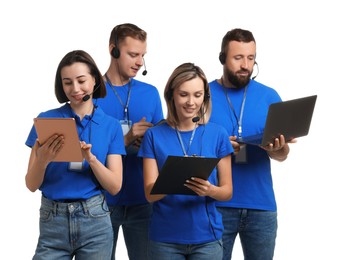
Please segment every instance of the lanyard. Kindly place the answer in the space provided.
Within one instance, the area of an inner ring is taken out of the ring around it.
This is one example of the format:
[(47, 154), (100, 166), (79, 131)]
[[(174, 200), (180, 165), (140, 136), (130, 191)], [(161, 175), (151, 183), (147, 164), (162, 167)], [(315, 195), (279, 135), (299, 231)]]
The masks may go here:
[[(88, 120), (84, 125), (83, 122), (79, 120), (82, 127), (81, 130), (78, 126), (77, 129), (77, 131), (79, 135), (79, 139), (82, 141), (85, 141), (85, 138), (82, 138), (84, 132), (89, 126), (88, 144), (91, 144), (91, 134), (92, 126), (91, 126), (94, 114), (97, 107), (96, 105), (93, 105), (91, 116), (89, 116)], [(85, 170), (84, 165), (85, 160), (84, 157), (82, 162), (69, 162), (68, 170), (73, 171), (79, 172)], [(86, 117), (86, 116), (82, 119), (84, 120)], [(91, 168), (89, 166), (89, 168), (91, 172)]]
[(193, 140), (196, 130), (196, 124), (195, 127), (192, 131), (192, 132), (189, 142), (188, 148), (186, 151), (185, 149), (181, 135), (177, 127), (175, 128), (177, 133), (178, 138), (182, 148), (184, 156), (187, 157), (188, 155), (189, 150)]
[(106, 73), (105, 76), (107, 82), (108, 82), (117, 98), (124, 109), (124, 120), (128, 121), (129, 120), (128, 115), (128, 108), (130, 100), (131, 90), (131, 80), (129, 80), (128, 91), (128, 93), (126, 103), (124, 106), (124, 102), (123, 104), (122, 100), (112, 84)]
[(94, 104), (91, 115), (85, 125), (83, 126), (82, 121), (81, 124), (83, 128), (81, 130), (79, 134), (80, 140), (84, 141), (84, 138), (82, 138), (83, 133), (88, 127), (89, 125), (89, 138), (88, 143), (91, 143), (91, 125), (93, 118), (96, 108), (96, 107)]
[(243, 100), (242, 100), (240, 113), (239, 118), (237, 117), (236, 112), (230, 99), (228, 95), (228, 91), (226, 87), (225, 87), (223, 82), (223, 78), (221, 78), (223, 88), (224, 88), (225, 93), (227, 101), (229, 104), (229, 105), (233, 112), (234, 116), (235, 117), (238, 124), (238, 137), (242, 137), (242, 121), (244, 109), (245, 104), (246, 96), (248, 85), (245, 87), (244, 92)]

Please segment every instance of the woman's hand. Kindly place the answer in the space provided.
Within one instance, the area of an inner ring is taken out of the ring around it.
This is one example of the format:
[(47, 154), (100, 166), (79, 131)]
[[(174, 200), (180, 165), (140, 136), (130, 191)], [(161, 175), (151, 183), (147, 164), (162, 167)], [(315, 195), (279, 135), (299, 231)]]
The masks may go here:
[(64, 144), (64, 136), (55, 134), (50, 137), (44, 144), (40, 144), (38, 138), (32, 149), (33, 149), (39, 161), (44, 162), (47, 164), (52, 161), (57, 155), (63, 146)]
[(208, 181), (206, 180), (200, 179), (202, 178), (191, 177), (191, 179), (185, 181), (187, 182), (184, 185), (193, 191), (200, 196), (210, 196), (212, 190), (214, 186)]

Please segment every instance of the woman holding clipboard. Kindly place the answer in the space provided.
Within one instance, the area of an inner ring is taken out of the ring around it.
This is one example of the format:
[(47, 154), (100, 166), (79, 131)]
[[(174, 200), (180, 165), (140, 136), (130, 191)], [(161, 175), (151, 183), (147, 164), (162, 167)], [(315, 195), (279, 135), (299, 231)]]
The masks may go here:
[[(216, 209), (215, 204), (216, 200), (229, 200), (232, 195), (231, 156), (233, 149), (230, 143), (228, 134), (223, 127), (208, 122), (211, 110), (211, 103), (208, 82), (201, 68), (191, 63), (184, 63), (176, 68), (171, 75), (164, 90), (164, 96), (168, 109), (166, 121), (147, 130), (138, 155), (143, 158), (144, 187), (147, 200), (153, 203), (153, 211), (150, 226), (149, 260), (172, 259), (184, 259), (209, 260), (222, 258), (222, 244), (221, 240), (223, 228), (221, 216)], [(184, 184), (187, 188), (192, 190), (196, 195), (170, 194), (150, 194), (161, 169), (169, 155), (180, 156), (196, 156), (212, 158), (221, 158), (216, 167), (207, 180), (199, 178), (190, 178)]]
[(88, 260), (98, 259), (107, 260), (111, 257), (113, 234), (109, 212), (103, 193), (104, 189), (114, 195), (121, 189), (122, 179), (122, 157), (125, 153), (122, 130), (118, 121), (107, 115), (93, 103), (92, 98), (100, 98), (106, 96), (106, 88), (101, 74), (94, 61), (89, 54), (81, 50), (76, 50), (66, 54), (60, 62), (56, 72), (55, 85), (55, 94), (59, 103), (65, 103), (63, 106), (40, 113), (37, 118), (75, 118), (82, 154), (85, 159), (81, 162), (63, 162), (54, 160), (65, 143), (64, 136), (57, 133), (51, 133), (51, 137), (44, 143), (40, 143), (34, 125), (26, 141), (26, 145), (32, 148), (25, 180), (27, 188), (34, 193), (38, 188), (42, 193), (40, 212), (40, 234), (37, 247), (33, 259), (81, 259)]

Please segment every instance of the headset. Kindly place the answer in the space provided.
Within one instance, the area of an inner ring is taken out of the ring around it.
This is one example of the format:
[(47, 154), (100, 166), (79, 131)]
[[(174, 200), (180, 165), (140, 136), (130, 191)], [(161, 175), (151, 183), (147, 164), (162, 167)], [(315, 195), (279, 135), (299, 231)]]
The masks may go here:
[(115, 30), (114, 39), (114, 45), (115, 45), (111, 52), (111, 55), (114, 57), (112, 58), (118, 59), (120, 56), (120, 51), (118, 47), (118, 39), (117, 30)]
[[(117, 32), (118, 28), (116, 28), (114, 32), (114, 46), (112, 50), (111, 49), (111, 54), (113, 58), (118, 59), (120, 56), (120, 50), (118, 46), (118, 34)], [(142, 73), (143, 77), (144, 76), (148, 73), (147, 72), (145, 61), (143, 57), (143, 63), (144, 69)]]
[[(169, 85), (169, 87), (166, 95), (167, 95), (168, 100), (172, 100), (173, 96), (173, 93), (174, 89), (171, 89), (171, 86), (175, 78), (176, 78), (181, 74), (186, 72), (184, 71), (180, 73), (173, 78)], [(210, 98), (210, 93), (209, 95), (208, 90), (205, 89), (205, 93), (203, 102), (206, 103)]]
[[(191, 62), (192, 67), (188, 69), (180, 72), (173, 77), (170, 82), (168, 86), (168, 90), (166, 94), (166, 96), (168, 100), (172, 100), (173, 96), (173, 93), (174, 89), (172, 89), (172, 87), (174, 80), (180, 76), (180, 75), (184, 73), (195, 72), (197, 76), (202, 74), (199, 70), (197, 66), (196, 66), (192, 63)], [(210, 97), (209, 88), (205, 89), (204, 99), (203, 102), (205, 103), (209, 101)]]
[(224, 52), (220, 52), (219, 57), (220, 62), (223, 66), (225, 64), (226, 58), (226, 53)]
[[(219, 57), (220, 62), (223, 66), (225, 64), (226, 58), (226, 53), (224, 52), (220, 52)], [(259, 69), (258, 64), (255, 60), (254, 65), (256, 65), (257, 69), (257, 71), (256, 75), (251, 78), (254, 80), (256, 78), (259, 73)]]

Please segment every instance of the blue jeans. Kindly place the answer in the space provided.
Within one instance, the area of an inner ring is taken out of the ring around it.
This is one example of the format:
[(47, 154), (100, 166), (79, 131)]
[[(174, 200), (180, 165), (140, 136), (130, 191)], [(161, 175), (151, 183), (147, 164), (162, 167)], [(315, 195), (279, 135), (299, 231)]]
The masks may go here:
[(147, 256), (148, 240), (149, 224), (152, 212), (152, 204), (140, 204), (142, 205), (122, 206), (110, 206), (111, 218), (114, 236), (113, 250), (112, 255), (112, 260), (116, 259), (115, 258), (115, 254), (117, 242), (119, 231), (120, 226), (121, 226), (127, 250), (128, 256), (130, 260), (143, 260), (148, 259)]
[(232, 252), (236, 236), (239, 235), (245, 260), (272, 260), (274, 255), (275, 243), (277, 232), (277, 212), (248, 209), (241, 209), (225, 207), (217, 207), (222, 216), (224, 228), (223, 237), (223, 260), (231, 260)]
[(113, 236), (108, 208), (104, 196), (101, 194), (84, 201), (66, 203), (62, 203), (49, 200), (42, 196), (40, 211), (40, 234), (35, 254), (33, 260), (71, 260), (74, 256), (75, 259), (90, 260), (98, 259), (105, 260), (109, 260), (111, 255)]
[(165, 243), (153, 241), (151, 240), (149, 243), (149, 260), (217, 260), (222, 259), (223, 252), (222, 245), (222, 240), (205, 243), (199, 244), (183, 244)]

